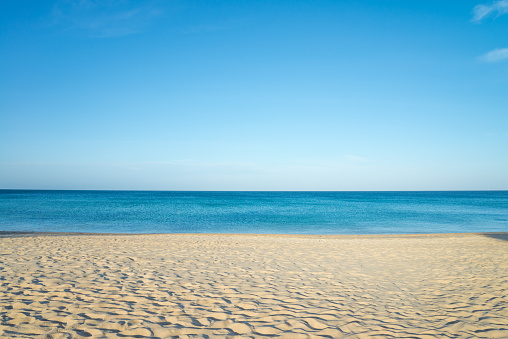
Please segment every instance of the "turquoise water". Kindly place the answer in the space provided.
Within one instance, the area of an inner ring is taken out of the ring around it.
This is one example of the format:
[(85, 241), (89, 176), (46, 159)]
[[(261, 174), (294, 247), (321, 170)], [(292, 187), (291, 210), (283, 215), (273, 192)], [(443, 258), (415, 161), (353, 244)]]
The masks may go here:
[(102, 232), (125, 233), (266, 233), (289, 234), (391, 234), (414, 233), (482, 232), (508, 231), (508, 191), (436, 192), (185, 192), (121, 191), (56, 191), (0, 190), (0, 231)]

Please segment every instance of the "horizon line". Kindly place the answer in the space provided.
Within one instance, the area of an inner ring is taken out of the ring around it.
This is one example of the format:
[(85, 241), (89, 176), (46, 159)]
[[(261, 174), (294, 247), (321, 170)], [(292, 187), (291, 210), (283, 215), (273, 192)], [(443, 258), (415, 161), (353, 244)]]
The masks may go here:
[(242, 192), (272, 192), (276, 193), (291, 192), (499, 192), (508, 191), (508, 189), (453, 189), (449, 190), (443, 189), (419, 190), (172, 190), (140, 189), (57, 189), (35, 188), (0, 188), (0, 191), (77, 191), (115, 192), (198, 192)]

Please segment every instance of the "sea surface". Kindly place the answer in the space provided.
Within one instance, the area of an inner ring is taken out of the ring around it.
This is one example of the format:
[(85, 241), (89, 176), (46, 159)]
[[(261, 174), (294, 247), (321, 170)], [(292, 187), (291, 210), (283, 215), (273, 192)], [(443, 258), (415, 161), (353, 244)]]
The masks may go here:
[(136, 191), (53, 191), (31, 190), (0, 190), (0, 231), (85, 232), (112, 233), (249, 233), (272, 234), (404, 234), (508, 231), (508, 191), (397, 192), (228, 192)]

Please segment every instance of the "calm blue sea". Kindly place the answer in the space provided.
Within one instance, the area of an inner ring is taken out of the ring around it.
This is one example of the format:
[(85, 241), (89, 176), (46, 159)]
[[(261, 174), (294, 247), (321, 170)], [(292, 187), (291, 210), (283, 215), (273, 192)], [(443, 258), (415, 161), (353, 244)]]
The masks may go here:
[(414, 233), (482, 232), (508, 231), (508, 191), (436, 192), (173, 192), (135, 191), (51, 191), (29, 190), (0, 190), (0, 231), (104, 232), (123, 233), (262, 233), (293, 234), (391, 234)]

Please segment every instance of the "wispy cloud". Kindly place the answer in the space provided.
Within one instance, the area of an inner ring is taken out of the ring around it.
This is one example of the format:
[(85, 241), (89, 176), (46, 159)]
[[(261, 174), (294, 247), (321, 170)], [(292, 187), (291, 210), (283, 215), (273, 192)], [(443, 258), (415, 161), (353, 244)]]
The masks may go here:
[(484, 62), (488, 62), (490, 63), (502, 61), (508, 59), (508, 48), (499, 48), (491, 51), (480, 57), (480, 60)]
[(162, 14), (161, 9), (157, 7), (153, 1), (140, 2), (125, 0), (61, 0), (54, 6), (52, 15), (53, 23), (65, 30), (83, 34), (89, 37), (100, 38), (123, 36), (138, 33), (144, 30), (154, 19)]
[(498, 137), (504, 138), (508, 138), (508, 132), (502, 133), (487, 132), (485, 135), (490, 138), (500, 138)]
[(355, 163), (356, 164), (365, 163), (369, 161), (370, 160), (364, 157), (359, 156), (350, 154), (346, 154), (348, 155), (345, 155), (345, 159), (349, 162)]
[(188, 27), (183, 27), (177, 30), (179, 33), (188, 34), (193, 34), (206, 33), (220, 31), (231, 30), (236, 28), (241, 25), (241, 21), (237, 19), (238, 20), (231, 20), (227, 22), (196, 25)]
[(473, 10), (473, 15), (472, 22), (479, 22), (485, 18), (490, 16), (495, 15), (496, 17), (504, 14), (508, 14), (508, 0), (498, 0), (489, 5), (482, 4), (475, 6)]

